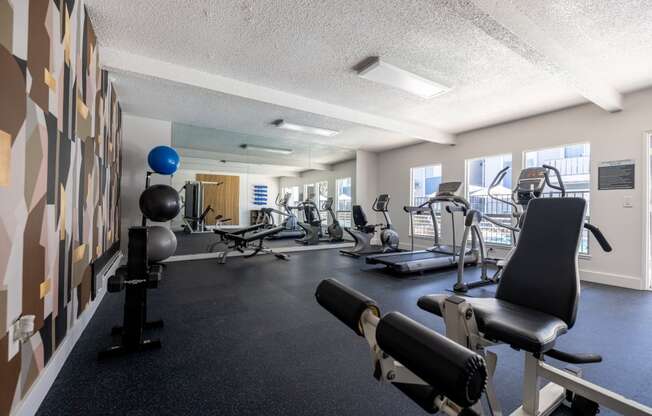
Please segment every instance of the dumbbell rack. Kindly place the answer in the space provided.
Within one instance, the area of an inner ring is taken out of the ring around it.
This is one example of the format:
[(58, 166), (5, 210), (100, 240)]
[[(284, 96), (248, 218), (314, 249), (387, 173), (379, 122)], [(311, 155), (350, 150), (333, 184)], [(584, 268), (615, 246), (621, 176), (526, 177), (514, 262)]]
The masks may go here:
[(120, 337), (120, 343), (98, 353), (99, 359), (121, 355), (132, 352), (156, 349), (162, 347), (159, 339), (145, 339), (145, 330), (147, 329), (163, 327), (163, 320), (147, 321), (147, 289), (156, 288), (161, 278), (163, 266), (158, 264), (149, 265), (147, 255), (147, 227), (131, 227), (129, 230), (128, 265), (118, 268), (115, 275), (109, 278), (107, 286), (108, 291), (113, 293), (125, 290), (123, 325), (112, 328), (111, 335)]

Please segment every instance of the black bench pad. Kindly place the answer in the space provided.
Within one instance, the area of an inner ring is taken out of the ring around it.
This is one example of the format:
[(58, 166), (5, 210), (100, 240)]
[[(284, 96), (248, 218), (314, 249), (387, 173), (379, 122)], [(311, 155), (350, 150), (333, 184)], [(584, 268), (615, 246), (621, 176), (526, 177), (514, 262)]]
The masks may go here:
[(254, 233), (242, 235), (228, 234), (223, 235), (225, 238), (242, 243), (246, 243), (263, 239), (268, 236), (276, 234), (286, 229), (285, 226), (279, 226), (274, 228), (266, 229)]
[(213, 232), (221, 236), (230, 235), (238, 235), (257, 230), (264, 226), (264, 224), (255, 224), (247, 227), (236, 229), (227, 229), (213, 228)]
[[(505, 343), (513, 347), (533, 353), (543, 353), (553, 348), (557, 337), (565, 333), (568, 329), (565, 322), (551, 315), (495, 298), (468, 298), (464, 298), (473, 307), (476, 317), (478, 328), (488, 339)], [(423, 296), (418, 301), (418, 306), (422, 309), (442, 317), (441, 305), (450, 295), (444, 294)]]

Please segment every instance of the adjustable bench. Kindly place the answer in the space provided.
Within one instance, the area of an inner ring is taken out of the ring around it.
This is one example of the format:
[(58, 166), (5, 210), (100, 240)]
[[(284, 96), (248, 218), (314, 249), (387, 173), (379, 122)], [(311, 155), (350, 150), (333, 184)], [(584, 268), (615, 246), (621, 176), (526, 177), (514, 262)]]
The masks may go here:
[(260, 253), (273, 254), (277, 259), (289, 260), (289, 256), (285, 254), (276, 252), (269, 248), (263, 245), (263, 241), (266, 237), (274, 235), (284, 230), (286, 226), (279, 226), (272, 228), (261, 229), (263, 225), (259, 224), (230, 232), (226, 230), (214, 230), (226, 244), (226, 249), (218, 254), (218, 260), (220, 264), (225, 264), (228, 253), (235, 250), (245, 254), (246, 249), (252, 250), (252, 252), (244, 256), (245, 258), (252, 257)]

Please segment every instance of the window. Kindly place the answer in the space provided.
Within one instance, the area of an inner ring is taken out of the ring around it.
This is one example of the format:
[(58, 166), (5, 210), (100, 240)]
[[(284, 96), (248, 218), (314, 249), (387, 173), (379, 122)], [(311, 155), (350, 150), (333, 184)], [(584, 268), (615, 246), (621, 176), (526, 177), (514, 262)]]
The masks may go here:
[(310, 200), (314, 202), (316, 197), (316, 195), (315, 184), (304, 184), (303, 195), (303, 201)]
[[(499, 155), (466, 160), (466, 188), (467, 197), (472, 209), (478, 210), (485, 215), (506, 224), (511, 224), (512, 210), (510, 205), (496, 200), (489, 197), (489, 186), (500, 170), (506, 167), (512, 167), (512, 158), (511, 154)], [(481, 221), (480, 228), (485, 242), (493, 244), (512, 245), (511, 231), (493, 224), (487, 221)], [(492, 191), (493, 195), (501, 200), (510, 200), (512, 189), (512, 176), (510, 171)]]
[[(590, 222), (590, 143), (583, 143), (556, 147), (527, 152), (524, 153), (525, 167), (533, 167), (545, 164), (555, 167), (559, 170), (566, 189), (566, 196), (584, 198), (587, 202), (586, 221)], [(580, 246), (580, 253), (585, 254), (589, 254), (588, 235), (588, 231), (584, 229)], [(545, 196), (559, 196), (560, 192), (549, 189), (546, 190)], [(558, 182), (553, 175), (550, 179), (552, 183)]]
[(336, 180), (336, 203), (335, 210), (337, 218), (342, 227), (352, 227), (352, 192), (351, 177), (346, 178), (340, 178)]
[(297, 186), (292, 186), (290, 187), (286, 187), (281, 189), (282, 196), (289, 192), (291, 195), (289, 200), (288, 203), (289, 206), (296, 206), (299, 200), (299, 187)]
[(326, 201), (328, 197), (328, 185), (329, 185), (328, 181), (321, 181), (316, 184), (318, 190), (317, 197), (317, 201), (315, 201), (319, 210), (320, 210), (320, 215), (322, 219), (325, 223), (329, 223), (329, 216), (328, 211), (322, 210), (322, 206)]
[[(420, 205), (436, 194), (440, 183), (442, 182), (442, 170), (441, 165), (433, 165), (429, 166), (411, 168), (410, 172), (411, 182), (411, 205), (416, 206)], [(434, 232), (431, 215), (413, 215), (413, 231), (415, 236), (434, 237)], [(439, 209), (435, 206), (433, 206), (437, 214), (437, 218), (439, 218)]]

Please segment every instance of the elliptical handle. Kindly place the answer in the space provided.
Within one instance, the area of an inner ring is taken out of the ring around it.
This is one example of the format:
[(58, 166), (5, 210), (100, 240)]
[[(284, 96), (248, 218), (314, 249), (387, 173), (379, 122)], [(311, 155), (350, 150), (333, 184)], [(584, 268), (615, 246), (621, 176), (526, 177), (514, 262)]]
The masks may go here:
[(563, 182), (561, 174), (559, 170), (555, 167), (547, 164), (543, 164), (542, 167), (550, 171), (554, 172), (557, 179), (559, 185), (553, 185), (550, 181), (549, 175), (547, 173), (545, 176), (545, 181), (548, 186), (553, 189), (559, 190), (561, 193), (561, 197), (565, 197), (566, 193), (565, 186)]
[(584, 227), (591, 232), (596, 239), (600, 245), (603, 251), (607, 252), (611, 252), (612, 248), (608, 241), (604, 235), (599, 228), (593, 225), (588, 223), (584, 223)]
[(489, 187), (490, 189), (497, 186), (502, 181), (510, 167), (511, 166), (506, 166), (498, 172), (491, 183)]
[[(494, 200), (502, 203), (507, 204), (511, 207), (513, 212), (518, 212), (518, 206), (513, 202), (509, 200), (502, 199), (494, 195), (492, 191), (496, 187), (501, 183), (511, 166), (506, 166), (498, 172), (489, 186), (487, 190), (487, 193), (490, 198)], [(513, 195), (516, 189), (512, 193), (512, 200), (514, 199)]]

